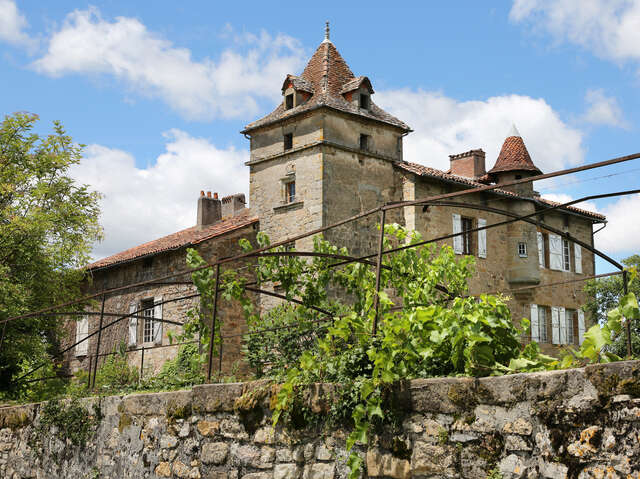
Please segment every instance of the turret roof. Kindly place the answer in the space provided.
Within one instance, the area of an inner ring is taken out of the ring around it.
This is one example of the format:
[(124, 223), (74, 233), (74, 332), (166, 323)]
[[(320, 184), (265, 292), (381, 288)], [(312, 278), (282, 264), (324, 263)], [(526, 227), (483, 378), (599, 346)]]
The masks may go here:
[[(372, 92), (371, 82), (365, 77), (356, 77), (331, 41), (326, 37), (310, 59), (300, 77), (291, 75), (287, 77), (296, 88), (296, 81), (302, 80), (305, 86), (311, 85), (312, 89), (312, 96), (305, 102), (293, 108), (287, 110), (282, 102), (275, 110), (263, 118), (249, 124), (245, 128), (245, 133), (256, 128), (270, 124), (297, 114), (324, 106), (389, 124), (406, 131), (411, 131), (410, 127), (403, 122), (371, 102), (368, 109), (359, 108), (357, 104), (347, 101), (343, 95), (345, 86), (352, 89), (354, 84), (360, 85), (365, 81)], [(300, 89), (309, 92), (309, 87)]]
[(541, 170), (535, 166), (531, 158), (522, 138), (514, 124), (510, 131), (504, 142), (495, 164), (493, 168), (487, 172), (491, 175), (502, 172), (513, 171), (530, 171), (538, 174), (542, 174)]

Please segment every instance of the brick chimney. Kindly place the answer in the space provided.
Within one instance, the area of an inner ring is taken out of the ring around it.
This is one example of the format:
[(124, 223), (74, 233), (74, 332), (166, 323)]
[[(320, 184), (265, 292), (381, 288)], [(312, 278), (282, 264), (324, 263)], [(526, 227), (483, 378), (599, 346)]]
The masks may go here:
[(449, 156), (450, 160), (450, 173), (456, 175), (474, 179), (478, 179), (486, 174), (485, 163), (485, 152), (481, 149), (476, 149), (463, 153)]
[(215, 193), (212, 198), (210, 190), (205, 197), (204, 191), (201, 191), (197, 206), (197, 228), (203, 228), (213, 224), (221, 220), (222, 216), (222, 206), (217, 193)]
[(245, 195), (242, 193), (238, 193), (236, 194), (227, 196), (222, 198), (222, 217), (225, 218), (231, 216), (235, 216), (246, 208), (246, 204)]

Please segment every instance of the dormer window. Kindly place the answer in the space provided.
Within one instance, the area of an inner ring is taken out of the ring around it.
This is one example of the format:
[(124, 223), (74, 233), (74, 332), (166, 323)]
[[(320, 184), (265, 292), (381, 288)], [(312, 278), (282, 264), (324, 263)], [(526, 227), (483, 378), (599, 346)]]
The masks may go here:
[(284, 150), (288, 150), (292, 148), (293, 144), (293, 134), (291, 133), (289, 133), (284, 135)]
[(294, 106), (294, 97), (293, 93), (292, 93), (285, 96), (285, 109), (288, 110), (293, 108)]
[(366, 109), (367, 111), (370, 107), (370, 96), (366, 94), (361, 93), (359, 97), (359, 107), (362, 109)]

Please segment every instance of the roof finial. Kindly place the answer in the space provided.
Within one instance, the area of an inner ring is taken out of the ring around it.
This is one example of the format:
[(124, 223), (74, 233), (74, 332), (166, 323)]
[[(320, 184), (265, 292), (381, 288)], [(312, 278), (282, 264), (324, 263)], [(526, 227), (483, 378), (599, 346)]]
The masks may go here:
[(512, 126), (507, 136), (508, 137), (521, 137), (520, 133), (519, 132), (514, 123), (512, 123)]
[(326, 42), (330, 42), (330, 30), (329, 21), (326, 21), (325, 24), (325, 36), (324, 41)]

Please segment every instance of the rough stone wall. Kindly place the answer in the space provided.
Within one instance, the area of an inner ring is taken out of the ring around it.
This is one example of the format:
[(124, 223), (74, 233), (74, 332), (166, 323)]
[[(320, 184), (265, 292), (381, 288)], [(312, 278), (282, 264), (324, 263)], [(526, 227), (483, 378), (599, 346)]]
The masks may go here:
[[(640, 363), (636, 361), (593, 366), (581, 369), (477, 379), (465, 378), (414, 379), (396, 390), (402, 422), (399, 430), (384, 429), (373, 435), (368, 448), (358, 447), (367, 469), (363, 477), (403, 479), (500, 477), (505, 478), (640, 478)], [(264, 383), (201, 385), (187, 391), (94, 398), (84, 402), (98, 405), (102, 415), (94, 435), (82, 448), (63, 442), (54, 430), (46, 429), (34, 438), (42, 413), (42, 404), (0, 408), (0, 477), (11, 479), (34, 478), (143, 478), (274, 479), (342, 479), (347, 477), (345, 439), (349, 429), (315, 429), (309, 426), (300, 430), (272, 429), (269, 405), (270, 387)], [(331, 385), (316, 385), (308, 395), (307, 407), (321, 415), (326, 408)], [(237, 400), (251, 391), (256, 402)], [(42, 442), (35, 450), (30, 445), (35, 438)]]
[[(85, 292), (91, 294), (106, 289), (111, 289), (187, 270), (185, 247), (180, 249), (155, 255), (151, 266), (145, 268), (143, 259), (93, 272), (93, 282)], [(190, 281), (190, 274), (166, 280), (163, 284), (143, 286), (106, 295), (105, 312), (121, 315), (129, 314), (129, 304), (160, 296), (165, 301), (198, 293), (193, 284), (172, 284), (168, 283)], [(138, 344), (127, 349), (145, 347), (144, 360), (144, 375), (149, 376), (159, 372), (164, 362), (175, 357), (179, 347), (170, 346), (169, 334), (177, 335), (183, 330), (180, 326), (167, 323), (162, 324), (162, 344), (143, 343), (143, 318), (138, 318)], [(238, 241), (245, 237), (255, 244), (255, 231), (253, 225), (202, 243), (196, 248), (204, 259), (211, 262), (219, 258), (241, 253)], [(241, 308), (237, 302), (220, 301), (218, 317), (222, 324), (222, 335), (235, 335), (246, 331), (246, 326)], [(100, 353), (111, 352), (118, 348), (122, 340), (128, 345), (129, 320), (125, 319), (104, 330), (101, 336)], [(223, 345), (223, 373), (229, 373), (239, 368), (239, 373), (247, 369), (242, 363), (242, 337), (236, 336), (227, 340)], [(193, 308), (199, 308), (199, 297), (162, 304), (162, 319), (183, 323), (187, 320), (187, 311)], [(74, 349), (65, 355), (64, 361), (71, 372), (89, 369), (89, 359), (96, 353), (97, 335), (89, 339), (88, 356), (77, 356)], [(62, 348), (69, 346), (76, 341), (76, 322), (70, 319), (67, 323)], [(141, 351), (127, 351), (129, 363), (139, 368), (141, 364)], [(89, 316), (89, 334), (98, 330), (100, 316)], [(251, 262), (245, 261), (240, 264), (227, 266), (236, 269), (245, 265), (244, 274), (252, 274)], [(103, 325), (115, 320), (118, 316), (106, 316)], [(99, 312), (101, 307), (99, 300), (91, 310)], [(104, 363), (105, 357), (100, 357), (99, 364)]]

